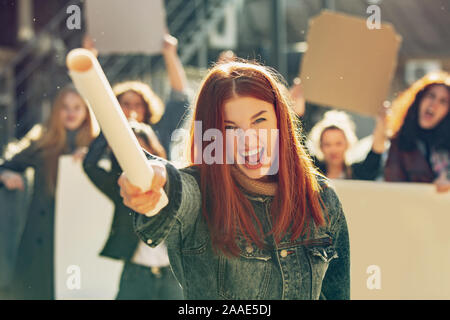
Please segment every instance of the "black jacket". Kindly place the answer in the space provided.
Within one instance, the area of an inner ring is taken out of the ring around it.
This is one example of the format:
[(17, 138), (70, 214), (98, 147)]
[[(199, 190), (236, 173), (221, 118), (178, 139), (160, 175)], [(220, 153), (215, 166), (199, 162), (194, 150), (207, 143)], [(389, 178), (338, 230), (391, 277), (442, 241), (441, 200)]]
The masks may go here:
[[(379, 175), (381, 171), (381, 159), (382, 155), (370, 150), (364, 161), (354, 163), (344, 169), (345, 179), (364, 180), (375, 180)], [(324, 161), (319, 161), (317, 158), (313, 157), (313, 160), (317, 168), (325, 175), (327, 175), (326, 165)]]
[[(5, 169), (14, 171), (22, 174), (28, 168), (33, 168), (35, 172), (30, 205), (22, 208), (28, 212), (24, 213), (26, 221), (22, 221), (25, 225), (20, 227), (20, 236), (16, 259), (14, 259), (15, 264), (14, 277), (10, 279), (11, 297), (14, 299), (38, 299), (49, 300), (54, 299), (54, 245), (55, 199), (53, 193), (48, 192), (48, 182), (44, 167), (45, 163), (42, 153), (37, 148), (34, 141), (29, 146), (16, 154), (11, 160), (7, 161), (0, 166), (0, 171)], [(70, 150), (64, 154), (72, 153), (75, 150)], [(11, 226), (11, 233), (14, 226)]]
[[(131, 210), (123, 204), (123, 200), (120, 195), (120, 190), (117, 181), (122, 171), (117, 161), (112, 152), (109, 152), (109, 159), (111, 162), (111, 171), (108, 171), (98, 166), (98, 163), (108, 150), (107, 141), (101, 133), (98, 138), (93, 141), (85, 158), (83, 164), (84, 170), (95, 186), (113, 202), (115, 206), (114, 216), (109, 237), (103, 249), (100, 254), (107, 257), (129, 261), (133, 256), (138, 244), (139, 240), (133, 230)], [(185, 93), (172, 90), (165, 107), (165, 112), (161, 120), (153, 127), (167, 153), (170, 154), (170, 150), (171, 136), (174, 130), (181, 127), (189, 103), (187, 95)]]
[[(132, 257), (138, 245), (139, 240), (133, 230), (133, 224), (132, 211), (123, 204), (123, 200), (120, 194), (120, 190), (117, 181), (122, 171), (117, 161), (112, 152), (108, 152), (108, 144), (102, 133), (92, 143), (83, 162), (83, 168), (86, 173), (95, 186), (113, 202), (115, 207), (113, 220), (109, 236), (100, 254), (102, 256), (129, 261)], [(97, 163), (106, 156), (111, 162), (111, 170), (107, 171)]]

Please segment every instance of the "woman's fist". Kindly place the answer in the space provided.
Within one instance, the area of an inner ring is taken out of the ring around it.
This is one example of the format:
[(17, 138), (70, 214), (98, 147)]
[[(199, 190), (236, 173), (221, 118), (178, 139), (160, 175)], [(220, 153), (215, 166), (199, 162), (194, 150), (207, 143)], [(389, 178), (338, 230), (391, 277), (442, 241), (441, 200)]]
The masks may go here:
[(177, 50), (178, 42), (177, 38), (174, 37), (169, 34), (165, 34), (163, 38), (163, 46), (162, 51), (163, 55), (172, 54), (177, 54)]
[(7, 170), (5, 170), (0, 176), (0, 180), (4, 183), (5, 187), (9, 190), (16, 190), (16, 189), (24, 191), (24, 183), (23, 179), (21, 175), (15, 172)]
[(143, 192), (139, 187), (134, 185), (129, 181), (124, 173), (119, 177), (118, 182), (120, 189), (120, 194), (123, 199), (123, 203), (128, 207), (141, 214), (146, 214), (154, 209), (160, 199), (162, 190), (166, 182), (166, 170), (163, 164), (156, 163), (152, 163), (151, 166), (153, 170), (154, 174), (151, 187), (148, 191)]

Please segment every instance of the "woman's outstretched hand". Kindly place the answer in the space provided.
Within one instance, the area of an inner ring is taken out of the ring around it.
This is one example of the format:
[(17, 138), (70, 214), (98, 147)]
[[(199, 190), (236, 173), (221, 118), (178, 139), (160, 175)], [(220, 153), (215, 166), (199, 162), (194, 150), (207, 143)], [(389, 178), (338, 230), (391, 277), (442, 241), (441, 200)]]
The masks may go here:
[(145, 214), (153, 210), (156, 206), (161, 196), (161, 190), (164, 186), (166, 182), (166, 170), (163, 164), (152, 163), (151, 166), (154, 172), (154, 176), (150, 190), (144, 192), (138, 187), (134, 185), (129, 181), (123, 172), (118, 181), (120, 188), (120, 194), (123, 199), (123, 203), (128, 207), (141, 214)]

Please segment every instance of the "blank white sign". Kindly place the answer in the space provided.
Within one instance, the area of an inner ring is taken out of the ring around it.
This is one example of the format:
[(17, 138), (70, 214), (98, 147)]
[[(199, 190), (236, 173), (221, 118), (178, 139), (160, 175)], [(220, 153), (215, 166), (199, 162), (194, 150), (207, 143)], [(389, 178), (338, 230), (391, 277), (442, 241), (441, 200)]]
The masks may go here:
[[(433, 185), (413, 183), (394, 183), (340, 180), (333, 181), (347, 218), (349, 230), (351, 258), (351, 299), (450, 299), (450, 238), (449, 234), (450, 218), (450, 193), (438, 194)], [(375, 280), (378, 276), (380, 281)]]
[(166, 29), (164, 4), (162, 0), (134, 0), (130, 1), (118, 0), (85, 0), (86, 20), (89, 35), (93, 38), (96, 48), (100, 54), (157, 54), (161, 52), (163, 36)]
[[(120, 278), (123, 267), (123, 262), (99, 256), (102, 249), (108, 237), (113, 217), (113, 205), (111, 201), (96, 189), (84, 172), (80, 162), (75, 163), (72, 156), (62, 156), (59, 161), (58, 179), (56, 194), (55, 223), (55, 299), (114, 299), (117, 294)], [(79, 275), (80, 287), (76, 287)]]

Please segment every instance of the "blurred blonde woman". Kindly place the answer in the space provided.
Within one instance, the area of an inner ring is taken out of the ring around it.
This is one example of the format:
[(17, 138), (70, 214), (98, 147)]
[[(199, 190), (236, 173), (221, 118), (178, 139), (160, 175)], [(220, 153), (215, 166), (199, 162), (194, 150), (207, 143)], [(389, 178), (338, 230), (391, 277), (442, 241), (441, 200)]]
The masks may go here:
[(53, 270), (53, 251), (55, 192), (58, 168), (58, 160), (61, 155), (72, 154), (75, 159), (82, 159), (87, 147), (94, 138), (98, 130), (85, 102), (73, 88), (68, 87), (61, 90), (55, 100), (49, 120), (45, 127), (36, 127), (26, 137), (26, 141), (20, 141), (23, 149), (9, 159), (0, 166), (0, 183), (10, 190), (23, 190), (24, 184), (21, 174), (30, 167), (35, 170), (33, 193), (25, 226), (18, 251), (14, 278), (12, 282), (10, 296), (14, 299), (54, 299)]
[(355, 133), (355, 125), (347, 113), (340, 111), (329, 111), (325, 113), (323, 119), (315, 125), (311, 131), (309, 138), (310, 148), (315, 163), (319, 170), (329, 178), (334, 179), (344, 179), (375, 180), (380, 173), (381, 161), (381, 156), (384, 151), (386, 139), (386, 112), (384, 107), (378, 116), (375, 128), (373, 132), (373, 143), (371, 148), (364, 161), (357, 163), (350, 163), (348, 155), (348, 151), (355, 145), (358, 140)]

